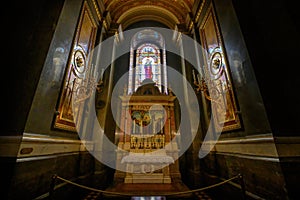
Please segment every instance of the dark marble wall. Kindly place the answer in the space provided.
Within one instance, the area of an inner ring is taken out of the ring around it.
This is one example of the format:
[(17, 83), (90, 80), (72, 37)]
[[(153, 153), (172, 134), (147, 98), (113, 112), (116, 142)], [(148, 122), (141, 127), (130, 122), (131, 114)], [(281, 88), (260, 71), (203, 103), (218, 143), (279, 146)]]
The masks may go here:
[(65, 0), (56, 0), (50, 1), (42, 0), (33, 2), (8, 2), (2, 14), (5, 30), (5, 37), (4, 41), (6, 50), (8, 54), (6, 60), (10, 62), (6, 66), (7, 72), (5, 77), (10, 80), (2, 84), (6, 89), (5, 102), (4, 107), (5, 119), (1, 126), (0, 140), (1, 145), (10, 144), (8, 151), (1, 152), (1, 185), (5, 187), (1, 191), (1, 198), (5, 199), (9, 187), (12, 179), (11, 178), (13, 174), (17, 155), (27, 119), (43, 66), (60, 15)]
[[(294, 114), (291, 110), (295, 101), (294, 94), (287, 94), (293, 87), (294, 79), (284, 83), (280, 82), (279, 73), (284, 80), (289, 72), (278, 71), (278, 67), (287, 66), (281, 62), (287, 62), (280, 57), (284, 55), (282, 47), (287, 34), (277, 35), (283, 31), (282, 29), (277, 33), (273, 34), (275, 27), (281, 27), (282, 21), (287, 19), (287, 15), (283, 8), (279, 6), (278, 2), (274, 3), (264, 3), (249, 1), (214, 0), (213, 3), (215, 9), (221, 35), (229, 63), (229, 68), (232, 76), (233, 86), (241, 113), (243, 128), (240, 130), (228, 132), (221, 135), (221, 140), (243, 138), (267, 134), (272, 134), (276, 136), (283, 134), (290, 135), (297, 135), (297, 129), (289, 125), (294, 119)], [(239, 153), (230, 153), (212, 152), (203, 159), (200, 160), (200, 167), (205, 185), (217, 182), (217, 180), (229, 178), (239, 173), (243, 174), (249, 198), (284, 199), (289, 199), (289, 183), (290, 173), (295, 172), (295, 167), (299, 162), (294, 157), (289, 163), (285, 162), (278, 158), (272, 158), (268, 156), (248, 156), (242, 151)], [(227, 185), (216, 190), (214, 194), (229, 194), (228, 198), (241, 198), (241, 196), (234, 196), (232, 192), (237, 190), (239, 182), (236, 184)], [(286, 112), (282, 102), (288, 98), (291, 104)], [(286, 113), (293, 118), (289, 123), (282, 113)], [(292, 30), (291, 35), (295, 34), (293, 28), (286, 28), (290, 26), (285, 24), (282, 28), (288, 30)], [(272, 19), (268, 14), (270, 12), (280, 15)], [(296, 132), (292, 133), (287, 131), (290, 127)], [(283, 94), (278, 93), (278, 88), (282, 88)], [(275, 44), (277, 40), (281, 40), (279, 43)], [(285, 89), (284, 86), (292, 86)], [(271, 11), (270, 8), (277, 9)], [(264, 13), (264, 9), (269, 10)], [(281, 14), (283, 18), (279, 20)], [(289, 38), (287, 41), (294, 40)], [(272, 4), (268, 9), (269, 4)]]
[[(76, 145), (77, 134), (59, 130), (54, 130), (52, 125), (55, 112), (60, 93), (65, 70), (72, 45), (83, 0), (56, 0), (46, 1), (42, 0), (31, 2), (18, 2), (13, 10), (16, 11), (20, 20), (17, 24), (18, 26), (18, 31), (12, 33), (20, 47), (18, 50), (19, 54), (14, 54), (17, 68), (13, 68), (14, 76), (15, 81), (11, 88), (9, 97), (11, 98), (10, 105), (15, 109), (10, 112), (8, 117), (10, 121), (6, 124), (8, 131), (3, 135), (20, 135), (19, 143), (24, 132), (45, 137), (55, 138), (43, 147), (47, 150), (47, 145), (56, 145), (55, 140), (64, 139), (75, 139), (74, 144), (69, 145)], [(4, 171), (7, 175), (1, 179), (7, 187), (4, 194), (0, 196), (1, 199), (34, 199), (41, 195), (46, 198), (48, 194), (52, 175), (56, 174), (62, 177), (81, 183), (88, 184), (92, 184), (95, 180), (89, 181), (90, 175), (94, 173), (95, 163), (94, 158), (88, 152), (80, 151), (65, 153), (59, 153), (46, 155), (22, 158), (17, 158), (17, 154), (19, 149), (19, 145), (14, 145), (16, 150), (14, 155), (5, 159), (1, 159), (1, 175)], [(77, 188), (73, 188), (58, 181), (56, 184), (61, 186), (55, 192), (56, 199), (60, 199), (78, 195), (84, 193)], [(102, 186), (107, 183), (106, 178), (105, 169), (98, 174)], [(32, 142), (34, 148), (38, 148), (40, 144)], [(18, 140), (11, 139), (15, 144)]]
[[(253, 64), (253, 68), (261, 91), (273, 135), (277, 138), (276, 143), (277, 149), (280, 149), (280, 142), (281, 137), (285, 138), (287, 146), (289, 144), (297, 143), (300, 131), (298, 123), (300, 108), (298, 91), (299, 81), (298, 74), (293, 72), (295, 69), (295, 63), (293, 58), (297, 57), (299, 42), (299, 14), (297, 5), (293, 2), (281, 0), (275, 1), (242, 1), (232, 0), (233, 4), (248, 49), (249, 55)], [(300, 177), (300, 173), (295, 169), (299, 166), (300, 161), (299, 154), (295, 154), (295, 149), (289, 149), (290, 154), (288, 158), (281, 156), (281, 151), (278, 151), (282, 171), (284, 175), (288, 193), (291, 198), (296, 199), (298, 191), (295, 186)]]
[[(13, 181), (9, 191), (8, 199), (33, 199), (45, 194), (44, 198), (48, 197), (47, 193), (49, 192), (50, 188), (50, 184), (52, 180), (52, 177), (55, 173), (61, 177), (81, 183), (84, 182), (84, 179), (89, 179), (93, 171), (94, 160), (90, 154), (86, 152), (81, 153), (72, 153), (57, 155), (52, 155), (40, 157), (32, 158), (27, 158), (19, 159), (15, 166)], [(61, 188), (64, 192), (54, 190), (54, 195), (58, 198), (62, 195), (68, 196), (72, 196), (71, 189), (65, 186)], [(77, 192), (76, 195), (81, 195), (84, 193), (77, 188), (73, 188), (72, 193)], [(56, 180), (56, 186), (63, 182)], [(80, 177), (82, 178), (75, 178)]]
[(80, 13), (82, 2), (82, 0), (77, 0), (75, 1), (66, 1), (63, 8), (53, 36), (50, 45), (47, 50), (48, 50), (47, 55), (44, 59), (44, 63), (38, 67), (42, 67), (41, 73), (37, 88), (28, 117), (26, 125), (25, 132), (32, 133), (37, 133), (60, 136), (64, 136), (76, 138), (77, 134), (72, 133), (66, 134), (66, 131), (58, 131), (52, 129), (57, 104), (63, 81), (64, 73), (67, 66), (68, 58), (71, 51), (73, 39), (74, 37)]
[[(252, 68), (256, 78), (270, 126), (273, 136), (279, 140), (275, 140), (277, 148), (280, 164), (273, 163), (275, 169), (270, 170), (269, 178), (277, 177), (276, 179), (269, 179), (275, 188), (277, 183), (277, 190), (267, 188), (275, 193), (279, 191), (286, 192), (286, 196), (292, 199), (296, 198), (297, 190), (295, 186), (300, 175), (295, 169), (299, 164), (299, 157), (295, 150), (289, 149), (289, 159), (279, 151), (282, 147), (280, 141), (280, 137), (285, 137), (286, 143), (295, 144), (298, 140), (293, 137), (299, 137), (299, 127), (297, 124), (299, 110), (299, 95), (295, 92), (298, 88), (299, 82), (298, 75), (291, 72), (294, 68), (294, 60), (289, 58), (297, 57), (297, 48), (300, 44), (299, 37), (299, 24), (296, 19), (297, 15), (295, 11), (296, 7), (293, 3), (282, 1), (266, 1), (262, 2), (258, 1), (237, 1), (233, 0), (232, 2), (240, 27), (240, 31), (243, 35), (244, 41), (244, 46), (246, 46), (248, 51), (249, 60), (251, 60)], [(216, 8), (220, 15), (219, 19), (222, 20), (228, 16), (224, 10), (226, 1), (216, 1)], [(220, 26), (224, 26), (222, 33), (227, 43), (236, 44), (226, 36), (232, 34), (227, 31), (230, 27), (225, 28), (226, 22)], [(261, 167), (256, 170), (258, 175), (265, 167), (261, 163)], [(258, 118), (257, 112), (252, 113)], [(284, 177), (284, 179), (278, 178), (278, 175)], [(280, 188), (277, 182), (282, 183)], [(231, 45), (227, 45), (231, 50)], [(284, 187), (286, 191), (282, 191)], [(277, 176), (271, 174), (277, 174)]]
[(300, 110), (299, 101), (299, 96), (296, 91), (298, 90), (299, 82), (298, 74), (294, 73), (295, 67), (295, 63), (293, 58), (297, 57), (298, 53), (298, 47), (300, 43), (299, 36), (299, 12), (297, 12), (297, 6), (293, 3), (282, 0), (274, 1), (267, 0), (262, 2), (257, 0), (253, 1), (248, 0), (244, 1), (233, 0), (233, 4), (236, 11), (239, 22), (241, 26), (241, 30), (244, 36), (253, 67), (263, 98), (273, 133), (277, 136), (299, 136), (300, 129), (298, 125), (298, 114)]
[[(268, 199), (289, 199), (286, 189), (285, 181), (281, 166), (278, 159), (271, 159), (267, 157), (243, 156), (238, 156), (235, 154), (212, 153), (202, 160), (201, 161), (201, 170), (203, 171), (202, 178), (207, 185), (214, 184), (226, 179), (233, 177), (240, 173), (242, 174), (246, 190), (248, 193), (247, 195), (249, 199), (255, 199), (259, 198)], [(240, 180), (236, 179), (232, 181), (237, 185), (225, 184), (220, 187), (214, 189), (215, 195), (219, 198), (223, 197), (225, 199), (242, 199), (242, 190), (240, 186)]]
[(1, 135), (18, 135), (23, 134), (24, 129), (27, 118), (41, 73), (55, 30), (58, 24), (59, 17), (65, 0), (55, 0), (51, 1), (41, 0), (42, 1), (28, 2), (19, 2), (5, 9), (6, 11), (10, 10), (10, 14), (5, 17), (12, 17), (12, 14), (16, 15), (16, 20), (12, 21), (8, 20), (9, 24), (7, 27), (7, 31), (10, 35), (5, 39), (10, 41), (7, 46), (11, 63), (7, 68), (9, 77), (11, 78), (11, 83), (7, 84), (8, 89), (7, 102), (5, 109), (7, 109), (7, 117), (8, 123), (4, 123), (4, 128), (7, 128), (7, 132), (2, 132)]

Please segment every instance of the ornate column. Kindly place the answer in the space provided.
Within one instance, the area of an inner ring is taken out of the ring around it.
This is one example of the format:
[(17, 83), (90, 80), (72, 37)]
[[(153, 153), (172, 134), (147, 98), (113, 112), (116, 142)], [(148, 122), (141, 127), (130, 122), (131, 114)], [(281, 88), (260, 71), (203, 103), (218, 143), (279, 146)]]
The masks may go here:
[(172, 138), (171, 137), (172, 131), (171, 127), (170, 114), (170, 107), (168, 106), (163, 107), (168, 110), (167, 111), (166, 113), (167, 113), (166, 119), (167, 117), (164, 128), (165, 136), (165, 142), (168, 143), (170, 142)]
[(130, 139), (132, 131), (132, 122), (130, 114), (130, 108), (131, 110), (130, 106), (126, 106), (125, 113), (125, 128), (124, 126), (125, 130), (124, 128), (125, 134), (125, 142), (129, 142), (130, 144)]
[(121, 118), (120, 128), (121, 126), (120, 130), (121, 128), (119, 135), (120, 133), (119, 137), (119, 141), (120, 143), (124, 143), (125, 141), (125, 106), (122, 105), (121, 112), (121, 116), (120, 116)]

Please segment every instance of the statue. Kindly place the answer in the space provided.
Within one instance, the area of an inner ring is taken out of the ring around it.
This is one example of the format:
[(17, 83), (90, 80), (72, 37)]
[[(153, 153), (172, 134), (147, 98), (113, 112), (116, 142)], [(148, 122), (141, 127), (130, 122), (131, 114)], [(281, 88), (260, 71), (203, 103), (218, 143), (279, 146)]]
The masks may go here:
[(153, 76), (152, 69), (152, 60), (151, 60), (148, 58), (147, 57), (145, 64), (144, 63), (145, 74), (145, 78), (148, 79), (152, 79), (152, 74)]

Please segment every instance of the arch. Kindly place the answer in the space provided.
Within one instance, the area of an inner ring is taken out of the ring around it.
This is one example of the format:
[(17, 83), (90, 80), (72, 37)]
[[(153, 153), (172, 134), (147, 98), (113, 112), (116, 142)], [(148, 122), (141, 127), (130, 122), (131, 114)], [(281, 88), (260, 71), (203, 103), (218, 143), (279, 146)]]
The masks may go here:
[(167, 94), (167, 88), (162, 86), (167, 84), (166, 56), (165, 41), (162, 35), (156, 31), (149, 28), (147, 28), (138, 32), (133, 36), (131, 40), (130, 59), (129, 71), (128, 84), (128, 94), (134, 93), (142, 83), (144, 80), (149, 79), (154, 82), (161, 92)]
[(168, 10), (158, 6), (152, 5), (141, 5), (143, 6), (138, 6), (130, 9), (125, 12), (118, 18), (117, 23), (122, 24), (127, 27), (128, 26), (138, 21), (145, 20), (154, 20), (166, 25), (167, 26), (171, 28), (174, 28), (176, 24), (180, 24), (180, 21), (173, 13)]
[(142, 15), (142, 14), (137, 16), (131, 17), (129, 21), (124, 21), (124, 23), (122, 25), (123, 29), (125, 30), (130, 26), (136, 23), (143, 21), (149, 21), (149, 20), (158, 22), (162, 24), (171, 29), (174, 29), (175, 25), (174, 23), (167, 19), (161, 16), (151, 15)]
[(161, 34), (157, 32), (152, 30), (152, 29), (147, 28), (147, 29), (142, 30), (138, 32), (132, 37), (131, 42), (132, 48), (136, 49), (139, 44), (145, 41), (152, 42), (150, 43), (155, 43), (160, 46), (158, 47), (162, 49), (163, 49), (165, 44), (165, 42), (164, 38)]

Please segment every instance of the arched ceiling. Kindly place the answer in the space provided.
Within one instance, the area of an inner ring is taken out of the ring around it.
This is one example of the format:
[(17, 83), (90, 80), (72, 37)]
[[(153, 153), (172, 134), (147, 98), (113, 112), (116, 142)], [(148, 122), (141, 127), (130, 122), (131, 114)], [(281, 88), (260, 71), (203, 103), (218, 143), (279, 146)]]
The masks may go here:
[(194, 5), (194, 0), (103, 0), (106, 10), (109, 11), (113, 22), (117, 23), (122, 25), (124, 29), (130, 25), (136, 22), (144, 20), (152, 20), (160, 22), (171, 28), (174, 28), (175, 24), (181, 24), (185, 23), (186, 18), (189, 13), (192, 9), (193, 3)]

